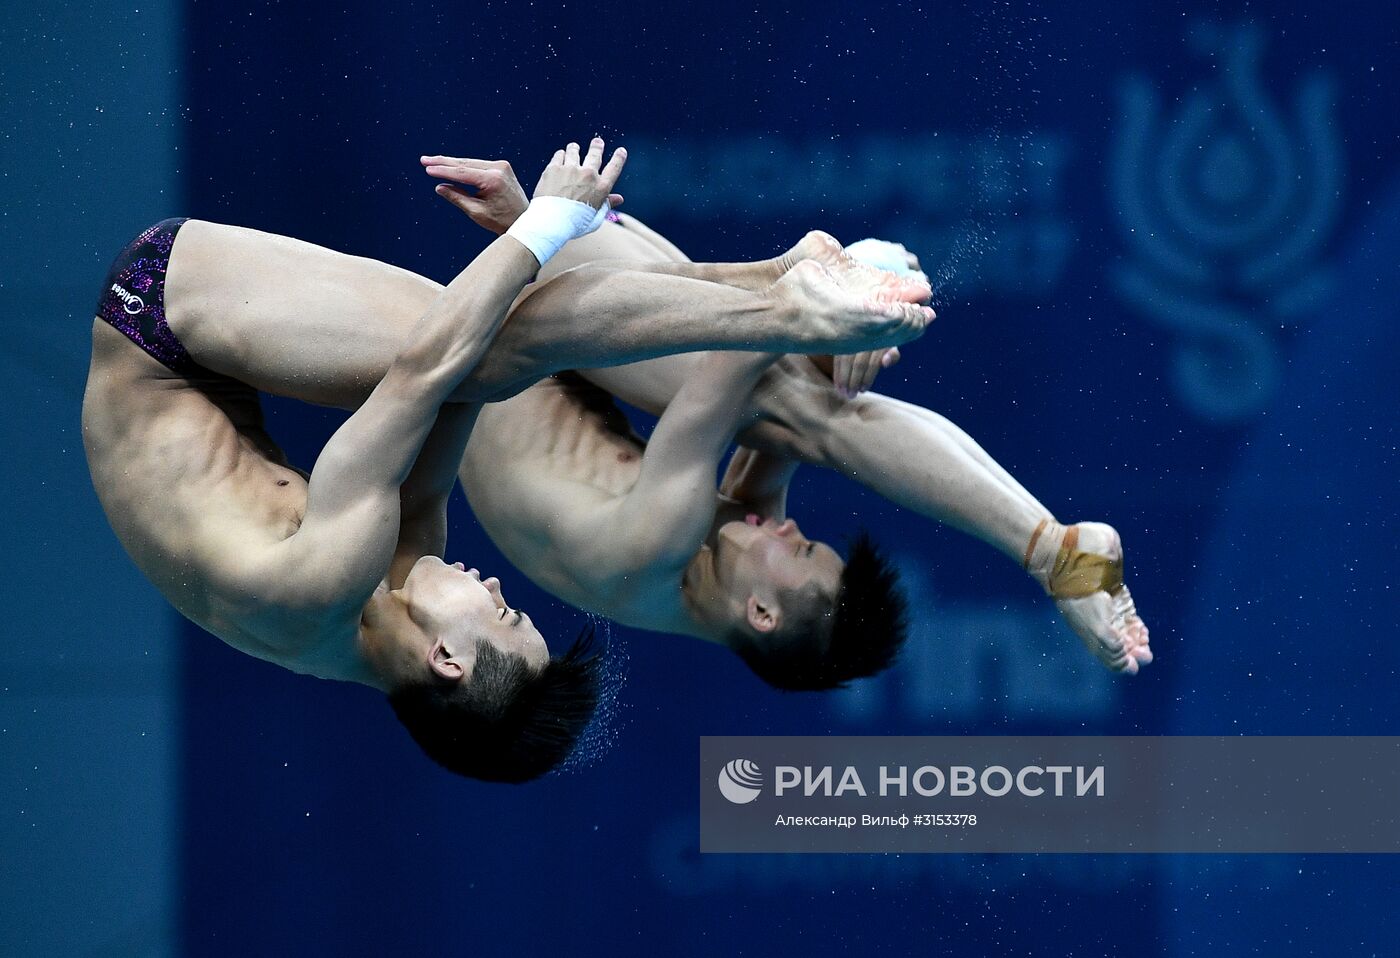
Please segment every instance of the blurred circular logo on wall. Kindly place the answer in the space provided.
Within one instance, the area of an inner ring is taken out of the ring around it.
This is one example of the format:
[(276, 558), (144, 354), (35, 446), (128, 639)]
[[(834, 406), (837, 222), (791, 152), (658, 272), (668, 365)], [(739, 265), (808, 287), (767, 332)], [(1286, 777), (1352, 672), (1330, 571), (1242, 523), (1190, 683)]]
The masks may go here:
[(746, 759), (737, 759), (729, 762), (721, 770), (718, 777), (718, 786), (723, 796), (733, 804), (747, 804), (757, 798), (761, 791), (763, 783), (762, 772), (758, 765)]

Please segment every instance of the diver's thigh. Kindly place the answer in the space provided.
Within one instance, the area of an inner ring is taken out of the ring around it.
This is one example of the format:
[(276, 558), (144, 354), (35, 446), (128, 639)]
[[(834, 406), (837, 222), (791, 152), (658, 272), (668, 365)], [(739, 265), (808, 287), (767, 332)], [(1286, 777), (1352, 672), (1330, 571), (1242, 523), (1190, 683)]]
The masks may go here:
[(629, 234), (647, 243), (649, 247), (666, 260), (676, 262), (691, 262), (690, 258), (668, 239), (636, 218), (625, 213), (619, 214), (622, 225)]
[(616, 223), (606, 221), (595, 232), (570, 241), (541, 268), (538, 281), (544, 282), (567, 270), (591, 262), (655, 263), (670, 261), (668, 257), (644, 237)]
[(437, 283), (390, 265), (330, 250), (287, 237), (192, 219), (183, 226), (173, 250), (166, 289), (168, 319), (172, 331), (199, 365), (265, 391), (307, 401), (350, 408), (358, 406), (385, 374), (416, 322), (442, 291)]
[(588, 381), (610, 393), (624, 402), (658, 416), (664, 411), (679, 390), (681, 385), (706, 353), (681, 353), (620, 366), (578, 371)]

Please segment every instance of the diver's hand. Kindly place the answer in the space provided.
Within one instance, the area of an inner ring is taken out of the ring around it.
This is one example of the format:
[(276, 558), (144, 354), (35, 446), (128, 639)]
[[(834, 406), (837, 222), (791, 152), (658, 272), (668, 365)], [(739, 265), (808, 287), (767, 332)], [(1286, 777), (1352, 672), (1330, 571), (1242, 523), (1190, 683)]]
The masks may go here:
[(898, 347), (892, 347), (843, 356), (816, 355), (809, 357), (817, 370), (831, 380), (838, 394), (847, 399), (852, 399), (860, 393), (869, 390), (881, 370), (891, 367), (900, 361), (901, 355)]
[(626, 151), (618, 148), (606, 167), (602, 167), (603, 141), (595, 136), (586, 157), (580, 159), (578, 143), (571, 143), (564, 149), (558, 150), (542, 174), (527, 208), (518, 214), (505, 233), (532, 253), (541, 267), (567, 243), (596, 230), (601, 226), (612, 203), (621, 203), (622, 197), (611, 192), (626, 161)]
[(605, 142), (596, 136), (591, 142), (586, 156), (580, 159), (579, 144), (570, 142), (565, 149), (558, 150), (542, 174), (535, 188), (533, 197), (554, 196), (586, 204), (595, 209), (600, 209), (605, 201), (615, 208), (623, 202), (623, 196), (611, 192), (619, 177), (626, 162), (627, 154), (625, 148), (617, 148), (605, 168), (601, 165)]
[(509, 163), (503, 160), (485, 160), (439, 156), (424, 156), (419, 158), (428, 175), (447, 181), (436, 186), (437, 194), (467, 214), (474, 222), (498, 235), (505, 233), (528, 206), (528, 200)]
[(900, 353), (897, 347), (834, 357), (832, 372), (833, 385), (843, 398), (852, 399), (871, 388), (880, 371), (891, 367), (899, 361)]

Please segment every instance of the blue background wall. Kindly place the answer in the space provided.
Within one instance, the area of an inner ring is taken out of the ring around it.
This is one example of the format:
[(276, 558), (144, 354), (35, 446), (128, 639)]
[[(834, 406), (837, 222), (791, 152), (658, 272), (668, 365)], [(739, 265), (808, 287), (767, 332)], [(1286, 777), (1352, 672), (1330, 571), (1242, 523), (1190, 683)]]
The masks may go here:
[[(1400, 23), (1389, 4), (1237, 4), (938, 4), (649, 6), (350, 4), (189, 4), (171, 46), (180, 53), (178, 194), (143, 186), (133, 199), (116, 167), (89, 174), (149, 220), (178, 213), (282, 232), (448, 280), (486, 238), (433, 194), (416, 161), (431, 151), (508, 158), (527, 176), (563, 141), (599, 133), (629, 146), (628, 207), (698, 258), (765, 257), (815, 226), (849, 240), (872, 234), (908, 242), (939, 281), (940, 320), (879, 387), (956, 420), (1063, 518), (1107, 518), (1125, 534), (1134, 592), (1151, 625), (1159, 662), (1133, 681), (1114, 681), (1090, 662), (1021, 573), (987, 547), (897, 511), (832, 475), (802, 475), (792, 501), (810, 532), (834, 539), (866, 524), (898, 555), (919, 614), (909, 653), (895, 672), (837, 696), (779, 696), (725, 653), (686, 640), (615, 630), (613, 715), (582, 768), (521, 789), (456, 780), (424, 761), (375, 694), (280, 673), (185, 626), (176, 681), (178, 811), (156, 816), (180, 851), (163, 907), (177, 930), (151, 933), (138, 951), (208, 955), (505, 952), (829, 953), (1204, 954), (1383, 954), (1393, 946), (1398, 865), (1389, 858), (703, 857), (697, 853), (695, 751), (699, 734), (1024, 732), (1396, 734), (1395, 387), (1400, 201), (1395, 64)], [(449, 552), (500, 574), (548, 636), (572, 634), (584, 621), (506, 568), (458, 501)], [(267, 404), (273, 431), (305, 467), (341, 416), (280, 401)], [(75, 711), (18, 727), (32, 752), (81, 721)], [(52, 210), (9, 203), (5, 256), (21, 262), (15, 220), (52, 223)], [(109, 81), (102, 71), (51, 63), (52, 82), (87, 91)], [(12, 761), (15, 802), (64, 794)], [(13, 827), (0, 836), (27, 869), (55, 859)], [(45, 609), (27, 609), (9, 645), (43, 648)], [(65, 533), (61, 551), (112, 538), (91, 515)], [(97, 225), (72, 218), (53, 248), (86, 251)], [(130, 754), (91, 787), (146, 775), (146, 758)], [(70, 954), (36, 930), (15, 939), (17, 954)], [(110, 632), (130, 636), (126, 615), (76, 602)], [(42, 454), (72, 486), (82, 467), (71, 450)], [(46, 312), (53, 322), (82, 322), (87, 292)], [(54, 101), (15, 108), (11, 128), (58, 110)], [(42, 422), (70, 422), (77, 392), (62, 394)], [(41, 898), (13, 879), (0, 909)], [(168, 165), (173, 145), (141, 142), (138, 154)]]
[(97, 4), (28, 3), (22, 16), (8, 5), (0, 17), (0, 300), (8, 331), (0, 348), (6, 414), (0, 418), (0, 535), (5, 570), (0, 648), (0, 956), (177, 955), (180, 807), (178, 658), (180, 622), (127, 558), (107, 526), (87, 475), (78, 420), (95, 300), (112, 256), (159, 210), (180, 204), (181, 9), (173, 0), (154, 0), (138, 14)]

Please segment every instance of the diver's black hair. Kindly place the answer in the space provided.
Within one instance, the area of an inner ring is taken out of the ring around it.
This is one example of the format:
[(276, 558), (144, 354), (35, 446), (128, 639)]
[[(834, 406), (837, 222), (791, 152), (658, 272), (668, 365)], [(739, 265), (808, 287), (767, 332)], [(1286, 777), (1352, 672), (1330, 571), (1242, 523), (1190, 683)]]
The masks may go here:
[(491, 781), (519, 783), (541, 776), (564, 762), (592, 718), (598, 702), (601, 656), (594, 648), (594, 627), (589, 625), (565, 654), (551, 659), (537, 674), (531, 671), (522, 656), (503, 653), (485, 641), (480, 642), (471, 678), (455, 683), (440, 680), (400, 687), (388, 696), (397, 717), (424, 752), (441, 766), (460, 775)]
[(747, 632), (736, 633), (730, 643), (753, 671), (773, 687), (790, 691), (823, 690), (845, 687), (851, 680), (875, 675), (892, 665), (907, 637), (907, 601), (898, 584), (898, 573), (890, 561), (880, 553), (867, 532), (860, 532), (851, 545), (834, 604), (812, 620), (781, 626), (776, 633), (756, 637)]

